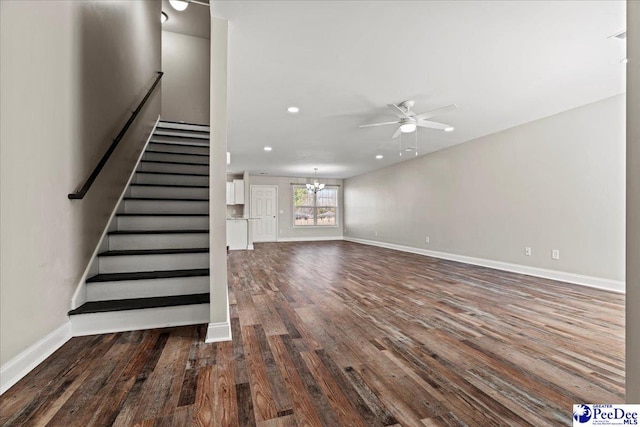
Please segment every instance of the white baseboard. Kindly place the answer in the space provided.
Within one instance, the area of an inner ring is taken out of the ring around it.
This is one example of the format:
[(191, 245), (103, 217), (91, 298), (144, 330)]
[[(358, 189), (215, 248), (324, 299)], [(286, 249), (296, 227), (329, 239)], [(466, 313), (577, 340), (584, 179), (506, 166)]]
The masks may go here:
[(72, 336), (71, 322), (67, 322), (22, 352), (5, 364), (0, 367), (0, 395), (5, 392), (69, 340)]
[(226, 341), (230, 341), (232, 338), (230, 322), (222, 322), (218, 323), (208, 323), (207, 333), (205, 341), (207, 343), (219, 342)]
[(625, 282), (591, 276), (582, 275), (554, 270), (545, 269), (485, 259), (429, 250), (383, 242), (348, 237), (344, 237), (345, 241), (375, 246), (406, 252), (475, 265), (506, 271), (565, 282), (620, 293), (625, 293)]
[(279, 237), (276, 242), (296, 242), (317, 241), (330, 241), (343, 240), (343, 236), (325, 236), (321, 237)]

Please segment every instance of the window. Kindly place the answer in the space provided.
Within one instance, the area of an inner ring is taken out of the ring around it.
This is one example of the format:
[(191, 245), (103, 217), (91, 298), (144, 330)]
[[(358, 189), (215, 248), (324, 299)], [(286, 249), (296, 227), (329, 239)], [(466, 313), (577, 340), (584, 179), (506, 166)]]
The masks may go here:
[(293, 200), (294, 226), (337, 226), (338, 191), (338, 187), (326, 186), (323, 190), (316, 193), (309, 193), (306, 187), (301, 185), (293, 185)]

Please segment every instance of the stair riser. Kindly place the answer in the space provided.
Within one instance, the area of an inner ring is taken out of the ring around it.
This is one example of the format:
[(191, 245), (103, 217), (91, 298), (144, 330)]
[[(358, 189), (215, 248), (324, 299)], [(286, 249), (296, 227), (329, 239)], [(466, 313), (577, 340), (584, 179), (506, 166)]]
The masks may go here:
[(209, 205), (208, 201), (177, 201), (169, 200), (165, 201), (161, 200), (124, 200), (124, 213), (159, 213), (164, 214), (173, 213), (196, 214), (207, 214), (209, 211)]
[(152, 174), (138, 173), (133, 177), (132, 183), (137, 184), (156, 184), (179, 185), (209, 185), (209, 177), (207, 176), (172, 175)]
[(195, 154), (202, 154), (209, 155), (209, 147), (195, 146), (172, 144), (159, 144), (151, 142), (148, 146), (147, 149), (155, 151), (165, 152), (172, 153)]
[(209, 174), (209, 165), (180, 164), (162, 163), (157, 163), (141, 162), (138, 167), (137, 171), (160, 172), (170, 173), (205, 174)]
[(184, 234), (157, 234), (109, 235), (109, 250), (123, 250), (146, 249), (172, 249), (195, 248), (205, 248), (209, 247), (209, 233), (186, 233)]
[(170, 216), (142, 216), (140, 217), (117, 217), (117, 230), (121, 231), (140, 230), (197, 230), (208, 229), (209, 225), (209, 216), (190, 217)]
[(195, 131), (187, 130), (181, 130), (161, 129), (157, 129), (154, 133), (155, 136), (180, 137), (187, 137), (195, 139), (199, 139), (208, 140), (210, 135), (205, 133)]
[(134, 185), (130, 187), (130, 195), (134, 198), (165, 198), (188, 199), (192, 199), (209, 198), (209, 188), (175, 187), (156, 187), (136, 186)]
[(157, 135), (153, 135), (150, 142), (162, 142), (174, 144), (178, 145), (179, 144), (191, 146), (209, 147), (209, 140), (207, 139), (182, 138), (167, 136)]
[(206, 125), (191, 124), (179, 123), (171, 123), (163, 121), (160, 121), (157, 128), (158, 130), (163, 131), (175, 130), (182, 131), (182, 130), (187, 131), (192, 130), (210, 132), (210, 127)]
[(209, 158), (204, 156), (192, 155), (188, 154), (170, 153), (166, 153), (146, 152), (143, 156), (143, 160), (155, 161), (176, 162), (190, 163), (192, 164), (209, 165)]
[(100, 274), (116, 273), (158, 271), (164, 270), (209, 268), (209, 253), (195, 253), (193, 254), (170, 254), (148, 255), (105, 256), (99, 257), (99, 270)]
[(87, 297), (88, 301), (96, 301), (113, 300), (135, 298), (146, 298), (164, 296), (185, 295), (209, 292), (209, 276), (199, 276), (195, 277), (188, 277), (161, 279), (121, 281), (94, 283), (87, 284)]
[(166, 307), (149, 309), (120, 311), (77, 315), (70, 316), (72, 323), (72, 336), (80, 336), (116, 332), (148, 329), (207, 323), (210, 317), (210, 304), (195, 304), (190, 305)]

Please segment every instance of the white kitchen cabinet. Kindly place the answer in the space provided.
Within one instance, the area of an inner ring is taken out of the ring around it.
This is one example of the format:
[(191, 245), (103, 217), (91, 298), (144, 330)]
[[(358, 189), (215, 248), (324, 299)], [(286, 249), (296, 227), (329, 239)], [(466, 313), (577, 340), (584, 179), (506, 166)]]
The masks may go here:
[(226, 182), (226, 204), (228, 205), (245, 204), (244, 189), (244, 180), (240, 179), (235, 179), (231, 182)]
[(247, 250), (248, 246), (248, 221), (245, 219), (227, 219), (226, 223), (227, 233), (227, 245), (229, 248), (229, 250)]
[(232, 182), (226, 182), (226, 204), (229, 205), (234, 205), (235, 203), (235, 196), (234, 183)]
[(245, 197), (244, 180), (240, 179), (235, 179), (233, 180), (234, 192), (234, 198), (235, 204), (244, 204), (245, 202)]

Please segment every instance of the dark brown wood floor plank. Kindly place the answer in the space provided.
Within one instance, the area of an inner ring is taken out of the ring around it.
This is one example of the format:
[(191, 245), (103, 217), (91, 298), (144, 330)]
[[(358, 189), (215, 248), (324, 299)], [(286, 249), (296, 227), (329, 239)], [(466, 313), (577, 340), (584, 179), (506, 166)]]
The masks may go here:
[(315, 353), (309, 352), (302, 352), (301, 356), (322, 391), (327, 398), (338, 419), (340, 425), (357, 426), (367, 427), (360, 417), (355, 409), (351, 404), (330, 372)]
[(294, 414), (297, 420), (298, 424), (312, 426), (323, 425), (316, 411), (312, 401), (287, 349), (280, 336), (270, 336), (268, 338), (273, 355), (278, 364), (283, 378), (294, 407)]
[(120, 342), (123, 333), (111, 335), (113, 344), (100, 358), (101, 364), (90, 368), (93, 372), (89, 375), (51, 419), (49, 423), (53, 425), (88, 425), (103, 401), (103, 393), (111, 391), (117, 384), (117, 380), (126, 368), (131, 356), (137, 348), (137, 343)]
[(255, 333), (254, 326), (242, 326), (242, 339), (245, 345), (244, 346), (249, 373), (251, 386), (250, 392), (250, 398), (253, 402), (253, 411), (255, 414), (255, 422), (259, 422), (277, 417), (277, 411), (267, 375), (267, 371), (263, 360), (258, 339)]
[(207, 386), (215, 390), (213, 412), (213, 425), (227, 426), (234, 427), (239, 425), (236, 389), (234, 381), (235, 376), (234, 371), (234, 345), (230, 342), (223, 342), (218, 344), (217, 361), (215, 368), (215, 375)]
[(267, 374), (267, 378), (270, 385), (276, 411), (279, 414), (283, 413), (287, 411), (292, 411), (292, 404), (283, 381), (280, 371), (271, 351), (267, 337), (264, 331), (260, 325), (254, 325), (255, 332), (261, 352), (262, 358)]

